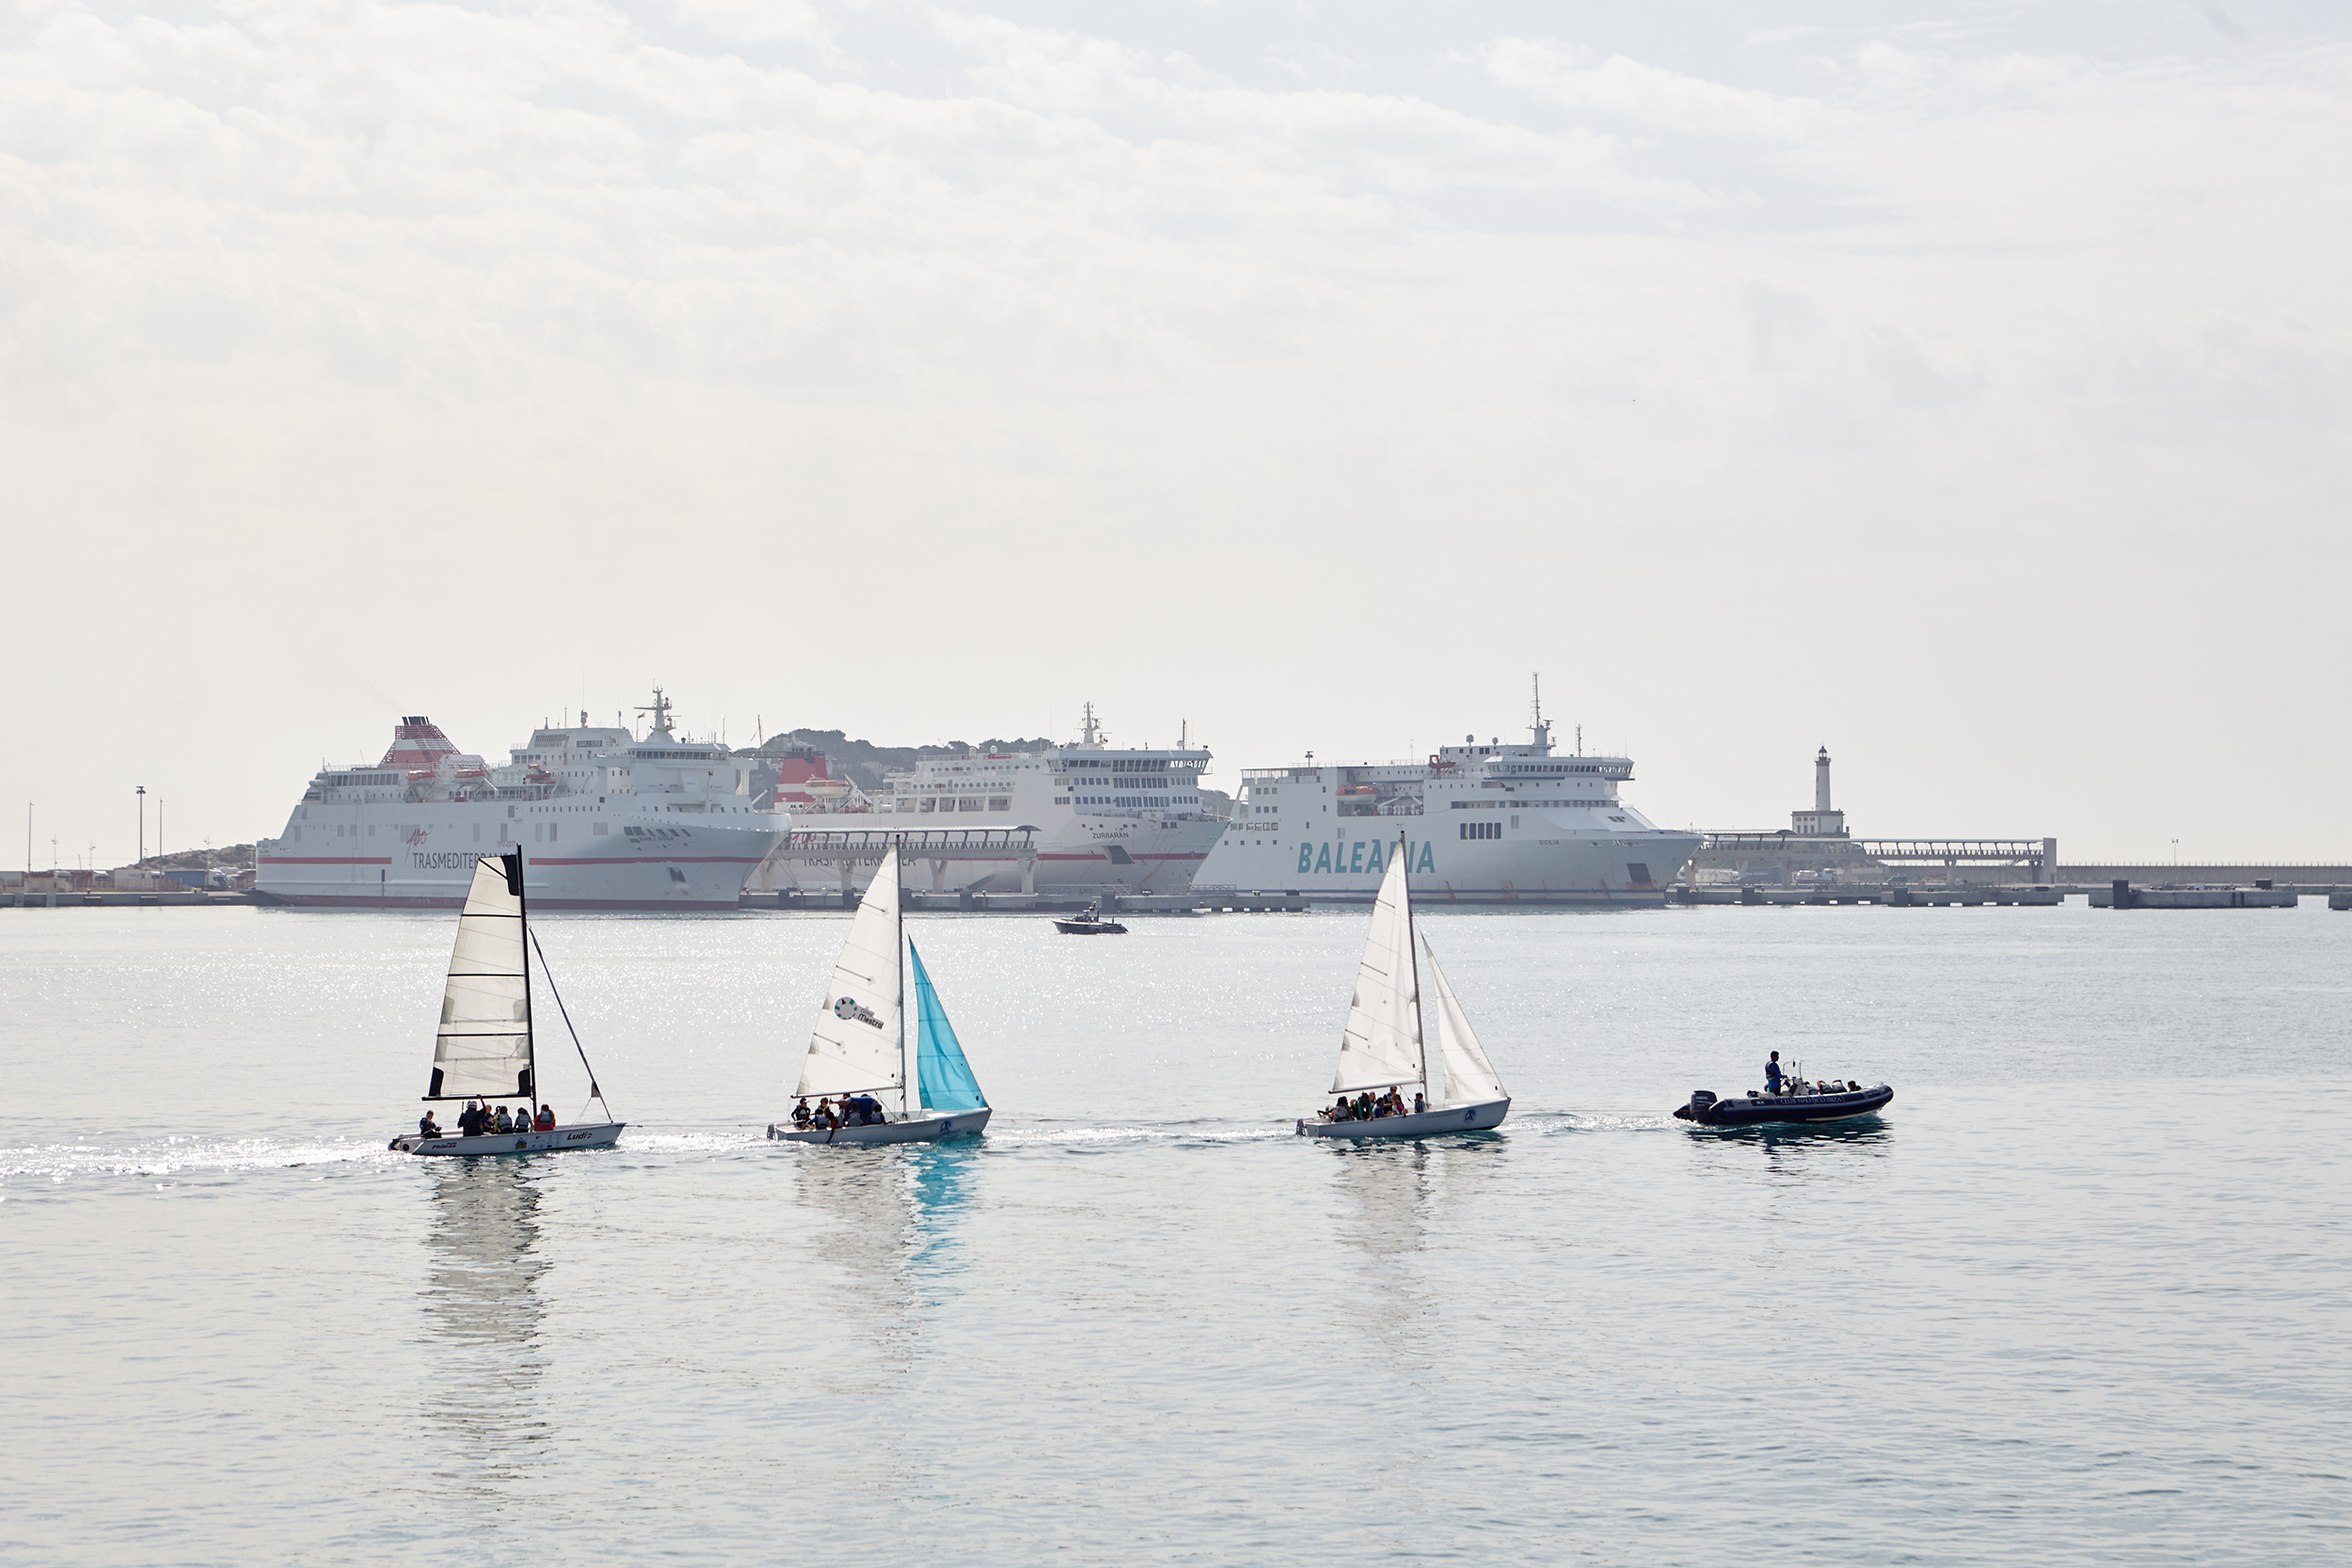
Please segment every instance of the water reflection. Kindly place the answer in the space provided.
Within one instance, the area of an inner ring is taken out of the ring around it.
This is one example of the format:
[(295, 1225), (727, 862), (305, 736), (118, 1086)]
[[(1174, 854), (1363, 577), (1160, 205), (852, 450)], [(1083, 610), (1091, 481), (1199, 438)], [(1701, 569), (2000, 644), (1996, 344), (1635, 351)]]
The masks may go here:
[(915, 1145), (866, 1150), (813, 1150), (802, 1160), (797, 1182), (801, 1198), (829, 1224), (793, 1243), (836, 1271), (842, 1314), (880, 1353), (881, 1371), (904, 1371), (911, 1364), (923, 1305), (936, 1291), (925, 1289), (961, 1272), (962, 1262), (958, 1218), (970, 1200), (977, 1155), (971, 1149)]
[(425, 1287), (420, 1291), (427, 1333), (427, 1382), (421, 1398), (424, 1417), (447, 1437), (445, 1450), (461, 1458), (463, 1468), (443, 1475), (458, 1488), (490, 1499), (541, 1451), (552, 1434), (538, 1398), (547, 1358), (540, 1336), (545, 1308), (535, 1286), (548, 1263), (538, 1252), (540, 1198), (532, 1161), (484, 1159), (436, 1162)]
[(1688, 1129), (1689, 1136), (1710, 1143), (1748, 1144), (1774, 1151), (1786, 1150), (1793, 1154), (1812, 1150), (1858, 1149), (1883, 1153), (1891, 1142), (1891, 1130), (1882, 1118), (1874, 1116), (1838, 1122), (1766, 1124), (1743, 1127), (1695, 1127)]

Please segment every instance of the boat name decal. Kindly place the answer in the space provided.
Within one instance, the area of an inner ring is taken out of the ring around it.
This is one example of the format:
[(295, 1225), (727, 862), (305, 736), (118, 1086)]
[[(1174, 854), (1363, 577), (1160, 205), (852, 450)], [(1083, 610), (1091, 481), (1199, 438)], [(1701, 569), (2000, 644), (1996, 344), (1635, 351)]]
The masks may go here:
[(483, 853), (478, 850), (464, 851), (412, 851), (411, 860), (412, 869), (469, 869)]
[[(1385, 841), (1374, 840), (1334, 845), (1307, 843), (1300, 844), (1296, 869), (1299, 874), (1327, 873), (1355, 875), (1380, 875), (1385, 869), (1390, 851)], [(1408, 871), (1414, 874), (1435, 873), (1431, 841), (1425, 841), (1419, 845), (1406, 847)]]
[(844, 995), (834, 1004), (833, 1009), (836, 1016), (845, 1021), (852, 1020), (863, 1022), (879, 1029), (882, 1026), (882, 1020), (866, 1007), (859, 1004), (851, 997)]

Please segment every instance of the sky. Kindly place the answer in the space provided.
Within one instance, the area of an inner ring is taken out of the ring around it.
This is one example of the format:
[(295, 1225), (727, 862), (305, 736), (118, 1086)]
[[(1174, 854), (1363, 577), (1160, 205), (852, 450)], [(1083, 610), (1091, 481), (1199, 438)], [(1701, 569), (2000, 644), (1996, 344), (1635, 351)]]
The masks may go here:
[(1696, 4), (913, 0), (15, 1), (0, 9), (0, 562), (12, 677), (0, 774), (33, 823), (32, 863), (129, 861), (145, 784), (171, 848), (276, 833), (319, 763), (373, 762), (405, 713), (498, 760), (545, 716), (630, 710), (661, 683), (695, 736), (834, 727), (889, 745), (1073, 730), (1090, 700), (1119, 744), (1204, 742), (1229, 791), (1244, 766), (1422, 754), (1449, 737), (1524, 735), (1533, 673), (1564, 736), (1637, 759), (1628, 797), (1661, 824), (1770, 828), (1810, 800), (1812, 752), (1826, 743), (1856, 833), (2058, 837), (2063, 859), (2352, 861), (2352, 741), (2337, 720), (2352, 378), (2352, 12), (2300, 0)]

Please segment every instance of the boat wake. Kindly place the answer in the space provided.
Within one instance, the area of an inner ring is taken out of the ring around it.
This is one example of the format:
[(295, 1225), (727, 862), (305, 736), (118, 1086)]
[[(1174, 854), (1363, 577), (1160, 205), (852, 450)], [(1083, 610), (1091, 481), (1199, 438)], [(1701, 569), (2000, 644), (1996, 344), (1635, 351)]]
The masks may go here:
[(239, 1173), (319, 1164), (349, 1164), (400, 1161), (377, 1141), (293, 1141), (265, 1138), (216, 1139), (184, 1136), (144, 1145), (119, 1145), (84, 1142), (0, 1149), (0, 1182), (47, 1178), (57, 1182), (79, 1177), (154, 1177)]

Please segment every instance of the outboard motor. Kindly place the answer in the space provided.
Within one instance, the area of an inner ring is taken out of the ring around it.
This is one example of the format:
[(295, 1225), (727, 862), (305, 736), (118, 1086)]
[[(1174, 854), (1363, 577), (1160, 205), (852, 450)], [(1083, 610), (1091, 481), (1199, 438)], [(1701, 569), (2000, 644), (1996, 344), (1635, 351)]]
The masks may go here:
[(1703, 1122), (1707, 1121), (1718, 1097), (1710, 1090), (1699, 1089), (1692, 1092), (1688, 1104), (1680, 1115), (1692, 1121)]

